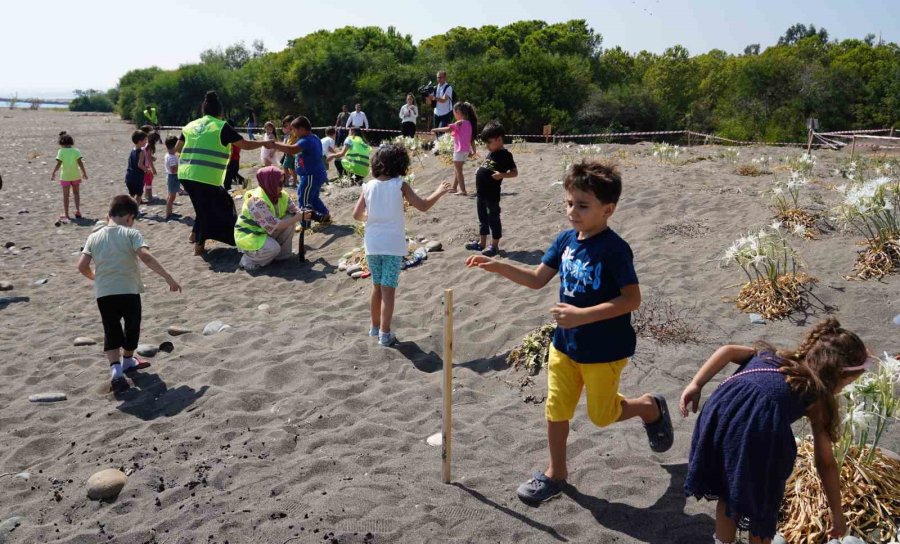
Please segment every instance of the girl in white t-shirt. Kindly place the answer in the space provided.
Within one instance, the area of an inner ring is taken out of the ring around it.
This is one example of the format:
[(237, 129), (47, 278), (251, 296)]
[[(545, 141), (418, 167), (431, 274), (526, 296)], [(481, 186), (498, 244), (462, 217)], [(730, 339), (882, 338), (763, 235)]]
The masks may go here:
[(327, 157), (337, 152), (335, 141), (336, 130), (332, 127), (328, 127), (325, 131), (325, 138), (321, 139), (323, 161), (327, 172), (329, 169), (329, 164), (334, 160)]
[[(272, 166), (274, 163), (274, 159), (276, 151), (274, 148), (267, 149), (263, 146), (260, 150), (260, 157), (263, 167)], [(268, 121), (264, 124), (265, 133), (262, 140), (276, 140), (277, 137), (274, 122)]]
[(369, 336), (379, 338), (379, 344), (386, 347), (396, 343), (396, 337), (391, 330), (391, 322), (394, 308), (395, 292), (398, 285), (402, 262), (408, 251), (405, 230), (404, 199), (413, 207), (423, 212), (427, 211), (445, 194), (450, 190), (450, 184), (444, 181), (429, 197), (422, 199), (402, 178), (409, 169), (410, 159), (406, 150), (401, 146), (391, 144), (378, 147), (370, 161), (373, 179), (364, 184), (353, 214), (354, 220), (365, 221), (364, 242), (367, 262), (373, 281), (370, 309), (371, 321)]

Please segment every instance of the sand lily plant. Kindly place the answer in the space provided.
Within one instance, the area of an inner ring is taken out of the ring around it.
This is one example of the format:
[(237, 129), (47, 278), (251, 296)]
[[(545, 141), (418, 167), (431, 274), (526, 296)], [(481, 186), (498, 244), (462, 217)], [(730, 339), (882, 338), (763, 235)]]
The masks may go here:
[(854, 277), (862, 279), (879, 278), (900, 270), (900, 179), (883, 176), (865, 182), (842, 185), (836, 189), (845, 197), (837, 210), (839, 219), (846, 227), (865, 237), (863, 250), (859, 252), (854, 269)]
[(776, 174), (774, 178), (773, 199), (772, 203), (775, 213), (775, 220), (781, 222), (783, 226), (793, 234), (810, 239), (815, 235), (818, 216), (804, 209), (800, 203), (803, 192), (810, 182), (806, 173), (801, 170), (791, 170), (785, 178)]
[(802, 264), (798, 256), (787, 240), (784, 226), (777, 221), (768, 227), (742, 237), (735, 241), (725, 252), (722, 259), (723, 265), (737, 264), (744, 272), (748, 280), (741, 288), (735, 301), (738, 308), (744, 312), (760, 314), (767, 319), (781, 319), (806, 306), (808, 287), (817, 281), (802, 270)]
[(680, 153), (680, 149), (679, 146), (670, 144), (664, 142), (662, 143), (654, 143), (652, 147), (652, 156), (663, 162), (673, 163)]

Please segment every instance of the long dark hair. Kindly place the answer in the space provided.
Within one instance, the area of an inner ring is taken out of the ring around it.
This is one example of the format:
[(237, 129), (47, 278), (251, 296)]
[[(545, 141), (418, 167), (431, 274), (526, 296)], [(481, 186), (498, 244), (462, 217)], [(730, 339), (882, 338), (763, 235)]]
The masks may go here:
[(841, 327), (837, 319), (830, 317), (814, 326), (800, 345), (794, 350), (776, 350), (764, 342), (757, 345), (761, 349), (774, 352), (788, 383), (793, 390), (816, 402), (821, 402), (824, 409), (824, 426), (833, 442), (838, 440), (839, 414), (838, 401), (835, 397), (835, 391), (840, 383), (848, 377), (859, 377), (865, 370), (844, 371), (844, 367), (853, 367), (861, 365), (868, 358), (868, 353), (863, 342), (856, 334)]
[(459, 110), (461, 113), (463, 118), (469, 121), (472, 125), (471, 136), (471, 145), (473, 149), (476, 147), (476, 134), (478, 122), (476, 110), (472, 104), (468, 102), (461, 102), (454, 105), (454, 110)]
[(209, 115), (217, 118), (222, 112), (222, 105), (219, 99), (218, 94), (214, 91), (207, 91), (203, 102), (201, 106), (201, 110), (204, 115)]

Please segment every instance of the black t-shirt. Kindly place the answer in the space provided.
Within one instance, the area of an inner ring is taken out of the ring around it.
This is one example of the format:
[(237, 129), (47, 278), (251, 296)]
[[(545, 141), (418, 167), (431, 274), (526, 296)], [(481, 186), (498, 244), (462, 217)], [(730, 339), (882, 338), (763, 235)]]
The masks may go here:
[[(225, 126), (224, 124), (220, 133), (220, 143), (224, 146), (234, 143), (243, 139), (234, 128), (226, 124)], [(179, 135), (179, 140), (186, 141), (183, 133)]]
[(502, 180), (497, 180), (493, 179), (492, 174), (496, 172), (505, 173), (517, 168), (512, 153), (505, 148), (490, 152), (487, 156), (476, 172), (476, 190), (479, 195), (499, 198)]

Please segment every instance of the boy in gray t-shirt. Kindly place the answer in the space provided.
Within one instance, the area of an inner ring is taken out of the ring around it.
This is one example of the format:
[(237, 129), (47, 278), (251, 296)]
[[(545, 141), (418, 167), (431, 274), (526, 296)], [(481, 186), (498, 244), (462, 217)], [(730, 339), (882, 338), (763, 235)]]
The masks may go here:
[[(171, 291), (181, 291), (181, 287), (149, 251), (141, 233), (133, 227), (138, 211), (137, 203), (130, 196), (122, 195), (113, 198), (108, 215), (108, 224), (88, 237), (78, 264), (78, 270), (86, 277), (94, 281), (95, 294), (101, 316), (104, 332), (104, 350), (110, 364), (111, 388), (113, 392), (119, 393), (130, 387), (123, 374), (149, 367), (150, 363), (134, 358), (134, 351), (138, 345), (141, 316), (141, 301), (140, 294), (143, 290), (138, 259), (165, 279)], [(93, 259), (94, 271), (90, 268)]]

